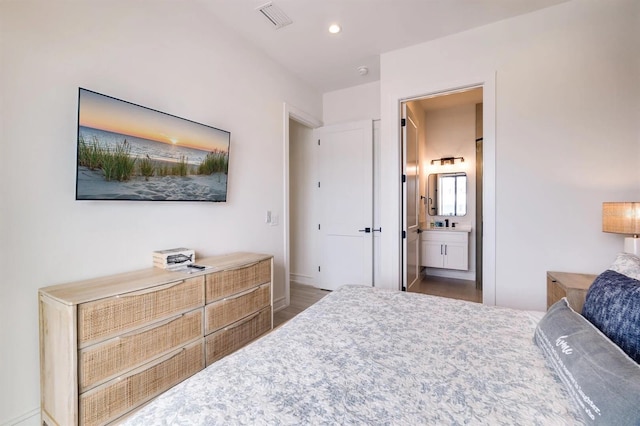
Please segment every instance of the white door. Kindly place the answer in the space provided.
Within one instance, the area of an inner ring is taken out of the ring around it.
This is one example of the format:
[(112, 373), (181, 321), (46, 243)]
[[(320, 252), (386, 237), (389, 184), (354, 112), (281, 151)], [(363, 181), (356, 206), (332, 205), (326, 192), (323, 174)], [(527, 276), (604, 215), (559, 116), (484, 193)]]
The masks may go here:
[(373, 261), (373, 148), (372, 120), (367, 120), (323, 127), (318, 129), (318, 162), (319, 178), (318, 187), (320, 207), (319, 234), (319, 262), (318, 279), (320, 288), (332, 290), (346, 284), (372, 285)]
[(403, 131), (403, 172), (404, 176), (403, 191), (404, 206), (403, 225), (404, 234), (403, 243), (404, 260), (403, 265), (403, 288), (408, 291), (418, 281), (420, 264), (419, 213), (419, 175), (418, 130), (418, 122), (412, 111), (403, 102), (402, 109), (404, 122)]

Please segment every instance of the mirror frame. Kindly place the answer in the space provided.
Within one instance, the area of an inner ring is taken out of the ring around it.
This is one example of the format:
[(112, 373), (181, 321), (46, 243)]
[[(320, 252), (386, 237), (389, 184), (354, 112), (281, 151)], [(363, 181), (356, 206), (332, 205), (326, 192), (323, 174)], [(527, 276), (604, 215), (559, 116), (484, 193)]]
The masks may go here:
[[(467, 195), (468, 185), (468, 177), (466, 172), (445, 172), (443, 173), (432, 173), (427, 176), (427, 196), (425, 197), (426, 211), (429, 216), (436, 216), (461, 217), (466, 216), (468, 209), (466, 203), (464, 214), (443, 214), (440, 207), (440, 195), (442, 184), (442, 179), (448, 177), (457, 177), (464, 176), (465, 187), (464, 189), (465, 199), (468, 199)], [(453, 203), (456, 209), (458, 205), (457, 195), (457, 191), (454, 191), (454, 198)]]

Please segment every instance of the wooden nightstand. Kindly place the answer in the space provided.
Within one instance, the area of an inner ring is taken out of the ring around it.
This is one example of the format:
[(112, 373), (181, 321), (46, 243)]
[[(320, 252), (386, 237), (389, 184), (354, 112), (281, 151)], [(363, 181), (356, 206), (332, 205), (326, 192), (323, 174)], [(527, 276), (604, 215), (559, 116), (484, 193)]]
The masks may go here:
[(597, 276), (598, 275), (575, 273), (547, 271), (547, 309), (562, 298), (566, 297), (570, 305), (576, 312), (581, 313), (585, 300), (587, 291)]

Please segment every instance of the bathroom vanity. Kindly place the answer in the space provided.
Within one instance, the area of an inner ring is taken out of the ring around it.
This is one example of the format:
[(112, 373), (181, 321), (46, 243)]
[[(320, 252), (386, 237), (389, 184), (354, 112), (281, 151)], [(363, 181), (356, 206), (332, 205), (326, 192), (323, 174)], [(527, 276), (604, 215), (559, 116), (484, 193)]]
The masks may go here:
[(438, 228), (432, 228), (424, 229), (421, 234), (421, 267), (440, 268), (459, 270), (469, 270), (469, 234), (472, 227), (458, 226), (460, 227)]

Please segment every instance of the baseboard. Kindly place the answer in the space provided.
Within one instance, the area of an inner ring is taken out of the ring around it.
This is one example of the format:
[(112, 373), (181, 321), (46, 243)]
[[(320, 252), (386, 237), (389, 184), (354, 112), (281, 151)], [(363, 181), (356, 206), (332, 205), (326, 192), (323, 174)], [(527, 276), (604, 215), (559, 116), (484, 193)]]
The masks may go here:
[(436, 268), (426, 268), (426, 274), (429, 276), (433, 276), (447, 278), (466, 280), (471, 281), (475, 281), (475, 271), (461, 271), (444, 269)]
[(286, 297), (281, 297), (277, 299), (274, 299), (273, 304), (273, 311), (276, 312), (285, 308), (289, 305), (286, 304)]
[(0, 426), (38, 426), (40, 423), (40, 407), (34, 409), (15, 418), (3, 422)]
[(316, 280), (314, 277), (302, 274), (290, 273), (290, 281), (305, 285), (316, 286)]

